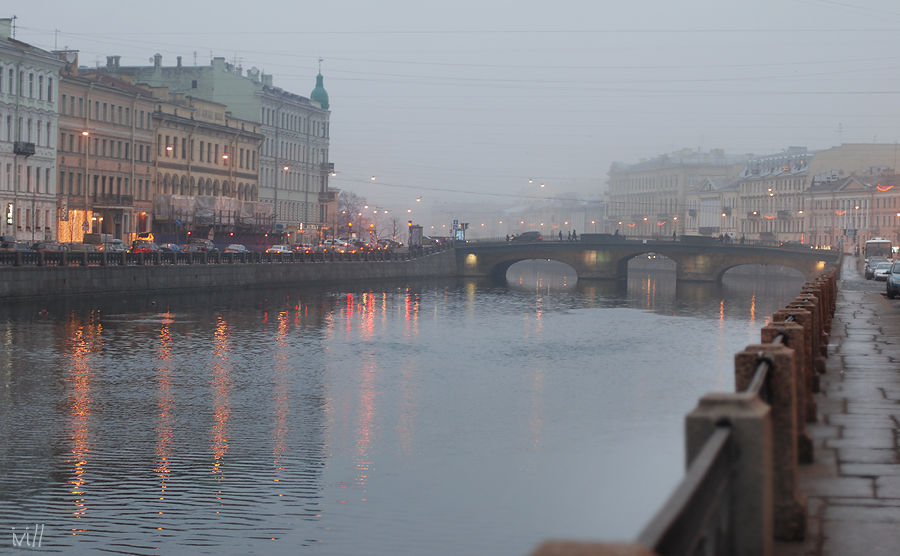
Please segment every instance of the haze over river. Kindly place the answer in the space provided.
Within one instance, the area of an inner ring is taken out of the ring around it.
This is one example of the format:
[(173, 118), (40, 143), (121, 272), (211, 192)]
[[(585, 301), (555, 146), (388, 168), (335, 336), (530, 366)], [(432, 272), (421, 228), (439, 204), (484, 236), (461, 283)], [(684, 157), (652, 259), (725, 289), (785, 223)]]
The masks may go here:
[(767, 317), (799, 293), (802, 278), (729, 276), (724, 286), (675, 283), (673, 272), (633, 272), (628, 283), (582, 282), (527, 269), (511, 279), (517, 287), (462, 281), (375, 285), (329, 290), (307, 288), (163, 296), (114, 296), (107, 299), (32, 303), (0, 308), (0, 553), (13, 547), (13, 536), (39, 529), (41, 550), (142, 553), (409, 554), (526, 554), (544, 538), (631, 539), (657, 509), (683, 474), (683, 419), (704, 392), (733, 389), (733, 354), (756, 341)]

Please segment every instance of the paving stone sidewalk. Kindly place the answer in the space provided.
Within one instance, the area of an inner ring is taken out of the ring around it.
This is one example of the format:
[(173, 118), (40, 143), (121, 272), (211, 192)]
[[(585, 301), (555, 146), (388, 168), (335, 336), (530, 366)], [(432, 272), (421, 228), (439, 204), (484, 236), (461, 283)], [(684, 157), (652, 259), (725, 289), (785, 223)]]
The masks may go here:
[(846, 256), (843, 262), (835, 315), (832, 325), (827, 371), (820, 379), (820, 392), (817, 396), (818, 422), (806, 424), (815, 442), (815, 463), (801, 466), (801, 489), (808, 499), (807, 539), (802, 543), (776, 543), (776, 556), (822, 555), (889, 556), (900, 555), (900, 428), (900, 302), (885, 297), (885, 282), (864, 280), (856, 257)]

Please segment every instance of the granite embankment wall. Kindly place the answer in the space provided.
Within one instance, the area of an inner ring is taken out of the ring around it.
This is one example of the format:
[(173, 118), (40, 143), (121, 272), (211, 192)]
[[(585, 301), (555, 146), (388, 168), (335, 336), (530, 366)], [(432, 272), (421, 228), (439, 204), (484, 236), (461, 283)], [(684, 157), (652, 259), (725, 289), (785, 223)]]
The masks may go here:
[(98, 266), (28, 266), (0, 268), (0, 301), (42, 298), (50, 296), (98, 295), (108, 293), (173, 291), (220, 288), (281, 287), (302, 284), (327, 284), (456, 276), (456, 257), (453, 249), (408, 260), (380, 261), (359, 261), (209, 264)]

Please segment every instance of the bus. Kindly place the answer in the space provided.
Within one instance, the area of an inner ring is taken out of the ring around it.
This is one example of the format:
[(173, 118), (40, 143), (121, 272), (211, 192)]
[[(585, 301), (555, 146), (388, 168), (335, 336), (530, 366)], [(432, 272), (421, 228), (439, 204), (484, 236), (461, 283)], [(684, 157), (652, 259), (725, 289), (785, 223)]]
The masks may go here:
[(866, 262), (872, 257), (882, 257), (889, 260), (893, 258), (893, 254), (891, 241), (883, 238), (873, 238), (865, 242), (865, 249), (864, 254)]

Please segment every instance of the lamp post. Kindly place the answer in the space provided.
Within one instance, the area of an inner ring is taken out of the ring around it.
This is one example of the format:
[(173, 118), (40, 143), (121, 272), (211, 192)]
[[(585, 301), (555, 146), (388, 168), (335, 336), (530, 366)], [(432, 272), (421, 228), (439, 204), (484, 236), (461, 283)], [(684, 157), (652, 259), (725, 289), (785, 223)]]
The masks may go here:
[(88, 215), (88, 185), (89, 175), (88, 171), (89, 161), (89, 154), (90, 134), (88, 130), (83, 130), (81, 133), (83, 141), (85, 160), (83, 172), (84, 178), (84, 217), (82, 225), (82, 230), (83, 234), (88, 232), (89, 228)]

